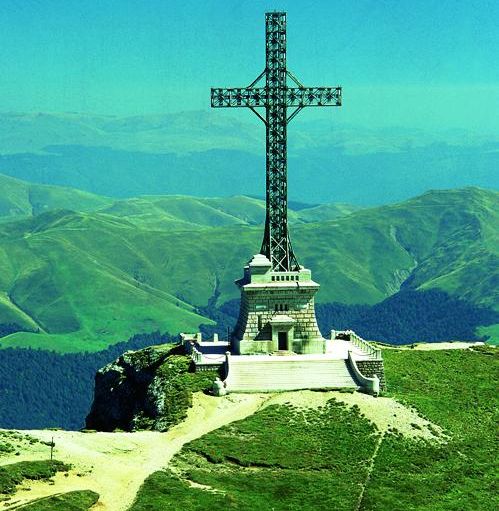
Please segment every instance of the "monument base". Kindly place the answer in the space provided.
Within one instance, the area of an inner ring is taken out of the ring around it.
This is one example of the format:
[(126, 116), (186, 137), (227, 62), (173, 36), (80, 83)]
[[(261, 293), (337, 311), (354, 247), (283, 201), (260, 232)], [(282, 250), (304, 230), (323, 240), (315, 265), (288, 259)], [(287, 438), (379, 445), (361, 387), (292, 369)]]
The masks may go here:
[(324, 339), (320, 339), (316, 340), (293, 340), (291, 349), (279, 350), (275, 343), (271, 341), (233, 341), (234, 353), (241, 355), (264, 354), (275, 353), (281, 351), (286, 352), (290, 352), (298, 354), (321, 354), (325, 353), (325, 349), (326, 343)]
[(256, 254), (244, 270), (244, 278), (237, 282), (241, 290), (241, 302), (239, 319), (232, 337), (232, 352), (239, 355), (260, 354), (279, 352), (291, 352), (299, 354), (323, 354), (326, 350), (326, 342), (319, 331), (315, 315), (314, 297), (320, 286), (311, 279), (311, 271), (302, 267), (297, 271), (279, 272), (271, 271), (271, 263), (264, 255)]

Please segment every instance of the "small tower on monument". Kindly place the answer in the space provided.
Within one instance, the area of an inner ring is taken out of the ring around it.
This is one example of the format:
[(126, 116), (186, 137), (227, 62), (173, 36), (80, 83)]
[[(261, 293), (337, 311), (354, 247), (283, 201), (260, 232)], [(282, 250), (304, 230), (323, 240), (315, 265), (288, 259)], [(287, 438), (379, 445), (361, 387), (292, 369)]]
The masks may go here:
[[(298, 264), (289, 238), (287, 216), (287, 125), (306, 106), (341, 106), (341, 87), (305, 87), (286, 67), (286, 14), (282, 12), (266, 13), (266, 65), (264, 71), (246, 88), (217, 88), (211, 90), (211, 106), (216, 108), (235, 107), (248, 107), (264, 122), (266, 129), (266, 218), (264, 235), (260, 253), (255, 255), (244, 269), (243, 278), (236, 282), (241, 289), (241, 304), (238, 322), (232, 336), (232, 350), (236, 355), (280, 352), (309, 353), (325, 353), (326, 344), (318, 328), (315, 314), (314, 297), (320, 286), (312, 280), (311, 271)], [(265, 115), (260, 114), (257, 108), (265, 108)]]

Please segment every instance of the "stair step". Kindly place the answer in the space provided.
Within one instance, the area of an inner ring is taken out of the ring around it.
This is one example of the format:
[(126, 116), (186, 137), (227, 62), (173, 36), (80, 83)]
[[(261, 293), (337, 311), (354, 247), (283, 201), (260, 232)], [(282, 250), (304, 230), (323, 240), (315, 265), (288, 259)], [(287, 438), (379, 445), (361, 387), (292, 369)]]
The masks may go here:
[(290, 390), (310, 388), (360, 388), (351, 375), (345, 360), (285, 360), (281, 359), (247, 360), (239, 357), (230, 361), (229, 374), (226, 382), (228, 390), (234, 392), (244, 392)]

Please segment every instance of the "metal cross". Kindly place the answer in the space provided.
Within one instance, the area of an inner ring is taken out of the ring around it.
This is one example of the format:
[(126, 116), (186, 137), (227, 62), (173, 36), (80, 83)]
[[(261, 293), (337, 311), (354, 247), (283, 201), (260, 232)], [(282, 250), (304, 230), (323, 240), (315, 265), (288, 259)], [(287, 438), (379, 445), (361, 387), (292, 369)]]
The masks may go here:
[[(265, 230), (261, 251), (271, 262), (273, 271), (295, 271), (300, 268), (293, 252), (288, 232), (287, 217), (287, 124), (306, 106), (341, 106), (341, 87), (306, 87), (286, 68), (286, 13), (280, 12), (266, 13), (266, 68), (247, 88), (211, 88), (211, 106), (216, 108), (233, 107), (248, 107), (266, 124), (266, 217)], [(266, 111), (265, 118), (255, 109), (262, 106)], [(265, 76), (265, 87), (258, 87), (259, 83)], [(288, 77), (296, 86), (288, 87), (287, 82)], [(287, 111), (288, 108), (295, 108), (289, 116)]]

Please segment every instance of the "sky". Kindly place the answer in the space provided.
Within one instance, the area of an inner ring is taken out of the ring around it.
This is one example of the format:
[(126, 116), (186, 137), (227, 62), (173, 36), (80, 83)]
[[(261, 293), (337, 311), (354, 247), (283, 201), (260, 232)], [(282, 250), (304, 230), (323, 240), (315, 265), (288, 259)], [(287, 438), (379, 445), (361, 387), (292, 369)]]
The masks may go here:
[[(315, 109), (306, 116), (333, 117), (337, 122), (373, 126), (399, 126), (442, 130), (458, 128), (491, 133), (499, 130), (499, 2), (495, 0), (352, 0), (346, 1), (181, 0), (0, 0), (0, 112), (77, 112), (120, 115), (138, 115), (208, 109), (210, 86), (247, 86), (264, 68), (264, 12), (273, 10), (286, 11), (288, 15), (288, 66), (306, 86), (343, 86), (343, 105), (341, 109)], [(236, 112), (250, 117), (250, 112)]]

